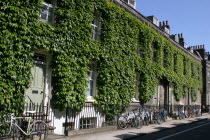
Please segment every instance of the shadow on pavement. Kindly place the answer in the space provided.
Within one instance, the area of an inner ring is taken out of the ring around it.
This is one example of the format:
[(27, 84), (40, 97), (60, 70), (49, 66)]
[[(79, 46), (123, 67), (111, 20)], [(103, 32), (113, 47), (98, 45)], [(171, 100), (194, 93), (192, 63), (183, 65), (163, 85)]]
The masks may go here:
[(49, 133), (48, 138), (47, 140), (52, 140), (64, 138), (67, 136), (62, 135), (50, 134)]
[(157, 127), (153, 129), (163, 130), (168, 129), (168, 127)]
[(173, 123), (175, 124), (170, 124), (176, 126), (185, 125), (187, 123)]
[(146, 133), (141, 133), (128, 132), (128, 133), (114, 136), (121, 139), (132, 138), (130, 137), (141, 136), (146, 135)]

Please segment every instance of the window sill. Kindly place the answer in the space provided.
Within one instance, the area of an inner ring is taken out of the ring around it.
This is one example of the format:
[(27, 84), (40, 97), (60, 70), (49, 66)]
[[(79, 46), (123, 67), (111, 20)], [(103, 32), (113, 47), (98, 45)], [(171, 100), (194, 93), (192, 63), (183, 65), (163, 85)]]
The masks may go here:
[(92, 97), (94, 96), (87, 96), (86, 99), (85, 103), (86, 102), (94, 102), (96, 100)]
[(141, 101), (134, 99), (136, 98), (132, 98), (132, 103), (139, 103)]

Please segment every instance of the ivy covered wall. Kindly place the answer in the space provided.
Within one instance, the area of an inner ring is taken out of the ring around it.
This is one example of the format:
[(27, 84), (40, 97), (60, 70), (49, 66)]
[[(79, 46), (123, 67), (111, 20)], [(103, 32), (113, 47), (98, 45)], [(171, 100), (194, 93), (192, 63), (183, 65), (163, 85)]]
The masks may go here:
[[(175, 96), (178, 100), (182, 98), (186, 95), (188, 89), (192, 95), (192, 100), (195, 100), (199, 88), (201, 91), (202, 83), (202, 65), (175, 47), (166, 39), (121, 8), (106, 0), (94, 0), (90, 1), (84, 0), (58, 0), (56, 8), (54, 8), (55, 19), (56, 23), (54, 25), (39, 21), (39, 16), (41, 12), (41, 4), (42, 0), (12, 0), (8, 1), (0, 0), (0, 28), (1, 32), (0, 37), (0, 105), (10, 105), (12, 109), (23, 105), (24, 96), (24, 92), (29, 86), (31, 79), (30, 69), (33, 67), (33, 52), (38, 49), (44, 49), (50, 52), (53, 58), (51, 63), (52, 75), (53, 95), (55, 108), (62, 110), (69, 105), (75, 104), (78, 110), (84, 105), (86, 97), (85, 92), (87, 85), (87, 78), (88, 64), (92, 61), (97, 61), (97, 94), (95, 97), (95, 103), (101, 105), (107, 104), (122, 105), (128, 106), (135, 93), (135, 88), (136, 72), (140, 73), (139, 96), (140, 101), (144, 102), (148, 101), (153, 94), (158, 84), (159, 79), (166, 79), (175, 84)], [(91, 39), (91, 35), (92, 29), (90, 25), (94, 18), (94, 11), (97, 10), (101, 15), (100, 20), (101, 24), (100, 41)], [(109, 109), (105, 106), (104, 111), (109, 112)]]

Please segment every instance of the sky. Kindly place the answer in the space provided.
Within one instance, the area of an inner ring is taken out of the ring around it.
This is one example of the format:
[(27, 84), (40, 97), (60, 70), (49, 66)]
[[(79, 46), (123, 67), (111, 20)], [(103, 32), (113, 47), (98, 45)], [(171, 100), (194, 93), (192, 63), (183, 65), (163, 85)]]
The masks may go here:
[(159, 21), (164, 21), (168, 20), (168, 24), (170, 25), (171, 30), (171, 34), (178, 34), (183, 33), (183, 36), (185, 40), (185, 42), (188, 46), (205, 45), (206, 52), (210, 51), (210, 0), (136, 0), (136, 10), (138, 11), (145, 16), (150, 16), (152, 15), (159, 19)]

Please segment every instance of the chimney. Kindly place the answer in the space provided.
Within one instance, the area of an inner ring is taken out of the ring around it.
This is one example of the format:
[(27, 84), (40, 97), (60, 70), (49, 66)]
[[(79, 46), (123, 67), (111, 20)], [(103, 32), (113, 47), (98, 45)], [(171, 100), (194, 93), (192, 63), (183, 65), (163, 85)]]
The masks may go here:
[(170, 27), (168, 23), (168, 21), (162, 21), (164, 22), (160, 23), (160, 28), (167, 33), (170, 34)]
[(170, 38), (177, 42), (178, 44), (179, 42), (179, 34), (173, 34), (169, 36), (171, 37)]
[(157, 17), (156, 19), (156, 17), (152, 15), (152, 16), (145, 17), (148, 19), (154, 24), (159, 27), (160, 25), (161, 27), (161, 21), (160, 23)]
[(182, 32), (179, 36), (179, 40), (180, 46), (181, 44), (184, 48), (185, 46), (185, 44)]
[(206, 52), (205, 47), (204, 49), (204, 45), (196, 45), (195, 44), (193, 53), (197, 55), (203, 59), (204, 60), (208, 59), (206, 58), (210, 59), (209, 52)]

